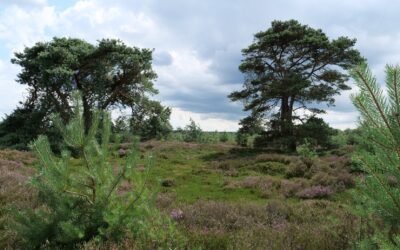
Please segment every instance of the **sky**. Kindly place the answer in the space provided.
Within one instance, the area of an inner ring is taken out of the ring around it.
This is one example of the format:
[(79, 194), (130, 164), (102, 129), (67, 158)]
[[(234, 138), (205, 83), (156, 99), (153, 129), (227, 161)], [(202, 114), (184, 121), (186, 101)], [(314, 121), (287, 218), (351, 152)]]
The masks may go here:
[[(197, 122), (204, 131), (237, 131), (238, 121), (245, 116), (240, 102), (232, 103), (226, 96), (233, 91), (241, 89), (244, 79), (238, 68), (242, 58), (241, 50), (251, 44), (254, 34), (270, 27), (271, 21), (295, 19), (314, 28), (322, 29), (331, 40), (343, 35), (357, 39), (356, 47), (367, 60), (373, 72), (382, 83), (386, 64), (397, 64), (400, 59), (400, 17), (398, 13), (400, 2), (380, 0), (323, 0), (205, 0), (199, 1), (187, 0), (45, 0), (0, 0), (0, 117), (10, 114), (27, 95), (24, 87), (16, 82), (19, 67), (10, 63), (13, 54), (40, 41), (50, 41), (54, 36), (80, 38), (94, 44), (101, 38), (117, 38), (131, 46), (154, 49), (154, 57), (153, 66), (158, 75), (155, 86), (161, 92), (153, 98), (172, 108), (171, 123), (175, 128), (185, 126), (191, 118)], [(355, 88), (336, 97), (336, 106), (327, 108), (327, 113), (321, 116), (333, 127), (343, 129), (356, 127), (358, 115), (349, 98), (350, 94), (356, 92)]]

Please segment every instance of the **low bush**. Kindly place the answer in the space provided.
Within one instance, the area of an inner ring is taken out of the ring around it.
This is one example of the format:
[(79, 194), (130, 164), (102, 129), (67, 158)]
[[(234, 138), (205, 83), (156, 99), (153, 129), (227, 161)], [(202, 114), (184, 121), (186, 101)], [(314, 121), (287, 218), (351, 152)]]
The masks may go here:
[(302, 177), (305, 176), (306, 172), (307, 172), (308, 168), (303, 162), (294, 162), (287, 165), (286, 164), (285, 171), (285, 176), (288, 178), (298, 177)]
[(183, 140), (186, 142), (198, 142), (198, 143), (202, 142), (203, 133), (202, 132), (201, 128), (196, 124), (194, 120), (191, 119), (189, 124), (187, 125), (183, 131)]
[(228, 134), (226, 132), (222, 132), (220, 135), (219, 140), (221, 142), (227, 142), (229, 139)]
[(236, 134), (236, 138), (235, 138), (237, 145), (244, 147), (247, 147), (248, 145), (248, 143), (250, 135), (245, 133), (241, 133), (239, 132)]
[(296, 178), (298, 179), (287, 180), (283, 179), (280, 183), (280, 191), (286, 198), (293, 197), (301, 190), (308, 186), (308, 183), (306, 179)]
[(11, 249), (15, 248), (15, 243), (18, 239), (16, 237), (15, 232), (11, 231), (8, 227), (12, 222), (12, 218), (9, 212), (9, 204), (13, 204), (14, 207), (18, 209), (26, 207), (35, 207), (36, 193), (28, 184), (29, 177), (35, 172), (25, 164), (32, 164), (34, 160), (33, 156), (27, 152), (22, 152), (14, 150), (2, 150), (0, 153), (0, 249)]
[(279, 200), (270, 200), (267, 205), (243, 204), (234, 204), (201, 200), (193, 204), (182, 207), (184, 217), (179, 222), (179, 226), (185, 229), (190, 239), (187, 248), (218, 249), (348, 249), (354, 246), (354, 242), (357, 237), (357, 218), (331, 202), (320, 200), (313, 201), (309, 200), (296, 204), (292, 204)]
[(269, 162), (258, 162), (253, 164), (249, 166), (249, 169), (253, 169), (255, 171), (265, 174), (272, 175), (283, 174), (285, 171), (285, 165), (279, 162), (267, 161)]
[(297, 152), (306, 166), (309, 167), (311, 167), (314, 162), (317, 158), (318, 156), (313, 147), (311, 143), (310, 143), (306, 140), (303, 144), (297, 147)]
[(326, 198), (330, 196), (333, 192), (332, 192), (331, 188), (322, 186), (313, 186), (304, 189), (295, 194), (298, 198), (307, 199), (322, 198)]

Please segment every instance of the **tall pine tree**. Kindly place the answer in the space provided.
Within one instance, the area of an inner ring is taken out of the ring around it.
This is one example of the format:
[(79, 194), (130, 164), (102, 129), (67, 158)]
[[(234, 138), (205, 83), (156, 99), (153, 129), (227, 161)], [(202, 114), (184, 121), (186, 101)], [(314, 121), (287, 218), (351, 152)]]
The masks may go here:
[(345, 83), (348, 77), (342, 69), (349, 69), (363, 61), (359, 53), (354, 47), (356, 40), (343, 37), (331, 40), (319, 29), (314, 29), (295, 20), (273, 21), (271, 27), (254, 35), (254, 42), (241, 51), (244, 57), (238, 69), (246, 75), (242, 90), (232, 92), (228, 97), (233, 101), (243, 101), (245, 111), (251, 112), (250, 116), (240, 121), (243, 128), (257, 124), (262, 120), (268, 131), (261, 139), (267, 143), (276, 141), (284, 148), (294, 151), (296, 147), (296, 121), (302, 120), (294, 111), (299, 110), (307, 110), (317, 114), (325, 111), (316, 108), (315, 103), (324, 103), (333, 104), (335, 100), (333, 96), (350, 87)]

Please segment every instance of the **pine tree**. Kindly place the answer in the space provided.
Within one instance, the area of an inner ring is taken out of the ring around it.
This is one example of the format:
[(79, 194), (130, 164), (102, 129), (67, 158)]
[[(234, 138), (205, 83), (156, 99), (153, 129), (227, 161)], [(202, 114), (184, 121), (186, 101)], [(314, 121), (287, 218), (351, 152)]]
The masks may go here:
[(362, 132), (360, 141), (367, 146), (358, 152), (355, 158), (360, 164), (362, 169), (365, 173), (365, 180), (361, 181), (359, 187), (363, 194), (361, 199), (367, 208), (365, 211), (371, 211), (373, 216), (384, 222), (385, 226), (384, 229), (377, 227), (374, 234), (375, 243), (381, 248), (389, 249), (393, 248), (398, 249), (400, 246), (400, 233), (399, 229), (400, 221), (400, 188), (399, 184), (400, 176), (400, 66), (386, 66), (386, 81), (387, 95), (383, 92), (382, 88), (378, 85), (375, 76), (374, 78), (368, 68), (365, 64), (351, 71), (351, 73), (359, 89), (359, 94), (352, 96), (353, 103), (361, 113), (361, 124)]
[(356, 40), (343, 37), (331, 40), (320, 30), (302, 24), (295, 20), (281, 21), (275, 20), (267, 30), (259, 32), (254, 35), (254, 41), (246, 48), (242, 50), (243, 59), (239, 67), (240, 71), (246, 75), (242, 90), (232, 92), (228, 97), (233, 101), (243, 101), (244, 111), (251, 111), (249, 116), (241, 120), (241, 124), (244, 128), (254, 126), (254, 121), (261, 120), (261, 125), (267, 129), (258, 139), (261, 143), (254, 143), (258, 147), (272, 146), (282, 150), (295, 151), (297, 143), (295, 134), (298, 122), (305, 118), (299, 115), (299, 111), (310, 111), (314, 114), (325, 113), (323, 109), (317, 108), (312, 103), (326, 103), (330, 105), (334, 104), (334, 96), (349, 87), (346, 83), (348, 76), (342, 69), (350, 69), (364, 60), (354, 47)]
[[(90, 130), (86, 134), (80, 94), (74, 93), (74, 111), (71, 121), (65, 126), (59, 116), (53, 116), (53, 122), (60, 130), (66, 145), (79, 158), (73, 158), (70, 151), (64, 150), (59, 158), (52, 153), (47, 137), (41, 136), (32, 144), (32, 148), (40, 162), (37, 167), (38, 174), (32, 180), (32, 184), (38, 191), (39, 206), (35, 209), (17, 212), (15, 219), (15, 229), (22, 240), (22, 244), (31, 249), (43, 247), (57, 248), (61, 247), (70, 248), (87, 241), (118, 240), (130, 233), (130, 237), (147, 242), (167, 241), (174, 238), (165, 236), (173, 233), (174, 229), (169, 220), (163, 219), (151, 205), (152, 195), (146, 187), (146, 182), (149, 168), (142, 173), (135, 169), (138, 158), (137, 150), (131, 150), (124, 162), (113, 163), (109, 161), (112, 157), (109, 142), (111, 127), (110, 114), (97, 111), (93, 113)], [(147, 166), (151, 165), (152, 158), (149, 156)], [(100, 133), (101, 140), (96, 139)], [(162, 226), (164, 230), (157, 228)]]

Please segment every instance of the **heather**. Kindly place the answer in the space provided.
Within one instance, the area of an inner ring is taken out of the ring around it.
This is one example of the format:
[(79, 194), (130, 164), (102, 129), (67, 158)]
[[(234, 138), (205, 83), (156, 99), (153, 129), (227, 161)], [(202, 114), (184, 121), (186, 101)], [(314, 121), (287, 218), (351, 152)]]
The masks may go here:
[[(329, 155), (317, 157), (309, 167), (305, 164), (300, 156), (271, 153), (243, 148), (228, 143), (204, 144), (168, 141), (151, 141), (139, 144), (136, 169), (141, 173), (145, 172), (146, 157), (150, 152), (154, 158), (153, 166), (149, 170), (148, 189), (157, 191), (154, 203), (162, 216), (172, 221), (182, 237), (181, 247), (192, 249), (199, 247), (203, 249), (240, 249), (249, 248), (258, 249), (268, 246), (272, 249), (292, 249), (296, 247), (303, 249), (341, 249), (353, 247), (359, 236), (360, 221), (351, 208), (352, 201), (350, 193), (357, 175), (351, 171), (352, 163), (349, 155)], [(31, 153), (15, 151), (1, 151), (1, 166), (14, 178), (1, 178), (8, 203), (2, 203), (4, 207), (11, 203), (25, 208), (35, 206), (36, 197), (21, 191), (26, 189), (26, 179), (35, 173), (27, 167), (38, 164), (36, 159)], [(93, 249), (109, 249), (122, 248), (151, 249), (151, 244), (142, 242), (127, 234), (118, 241), (108, 240), (102, 243), (91, 241), (81, 244), (80, 248)], [(125, 143), (113, 146), (114, 153), (110, 154), (110, 162), (114, 165), (120, 165), (128, 156), (119, 154), (121, 149), (128, 151), (131, 145)], [(12, 248), (14, 234), (7, 229), (8, 248)], [(117, 193), (130, 192), (130, 185), (121, 185)], [(302, 171), (293, 171), (298, 168)]]

